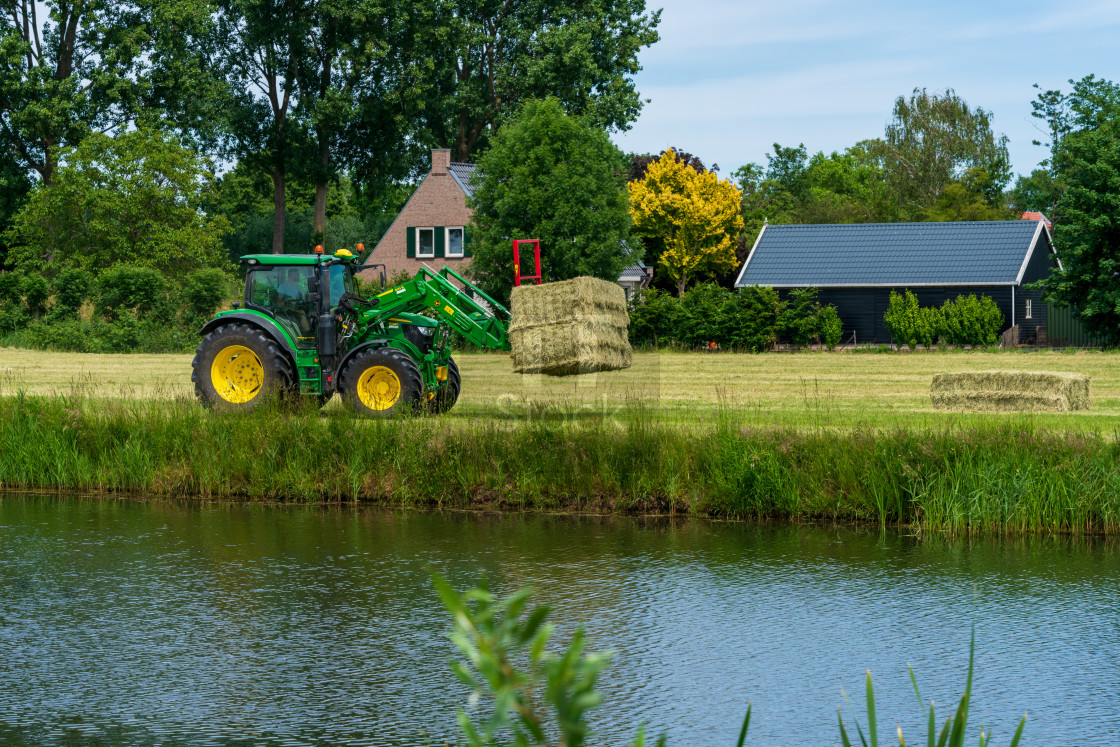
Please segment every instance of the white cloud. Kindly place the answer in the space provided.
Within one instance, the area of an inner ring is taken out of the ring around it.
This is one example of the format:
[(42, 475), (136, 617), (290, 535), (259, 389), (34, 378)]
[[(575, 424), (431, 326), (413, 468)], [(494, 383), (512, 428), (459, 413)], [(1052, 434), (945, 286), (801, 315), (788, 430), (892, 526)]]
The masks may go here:
[(729, 169), (748, 161), (759, 161), (774, 141), (792, 145), (802, 141), (812, 150), (843, 149), (860, 139), (881, 135), (895, 98), (919, 86), (938, 91), (951, 86), (972, 105), (994, 111), (996, 131), (1010, 135), (1013, 160), (1019, 171), (1029, 171), (1043, 154), (1029, 142), (1037, 136), (1030, 114), (1033, 81), (1050, 88), (1091, 72), (1116, 79), (1113, 41), (1120, 18), (1120, 1), (1065, 2), (1057, 6), (1037, 0), (944, 0), (935, 6), (891, 0), (744, 2), (721, 0), (669, 0), (660, 29), (663, 40), (640, 56), (645, 69), (636, 79), (643, 97), (652, 99), (631, 132), (615, 137), (625, 149), (654, 152), (670, 145), (681, 146)]

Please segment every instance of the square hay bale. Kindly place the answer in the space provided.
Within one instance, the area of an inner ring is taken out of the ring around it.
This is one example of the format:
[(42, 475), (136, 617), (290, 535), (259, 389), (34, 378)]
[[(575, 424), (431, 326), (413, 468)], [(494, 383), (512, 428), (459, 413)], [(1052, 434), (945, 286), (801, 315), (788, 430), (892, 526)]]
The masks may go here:
[(631, 366), (632, 353), (628, 340), (628, 315), (624, 290), (615, 283), (588, 277), (581, 277), (570, 280), (545, 284), (514, 287), (511, 297), (511, 323), (509, 329), (514, 371), (518, 373), (538, 373), (559, 376), (623, 369)]
[(1045, 411), (1065, 412), (1090, 408), (1089, 377), (1072, 373), (983, 371), (979, 372), (945, 373), (935, 375), (931, 385), (931, 398), (934, 408), (979, 412), (1020, 411), (1040, 412)]

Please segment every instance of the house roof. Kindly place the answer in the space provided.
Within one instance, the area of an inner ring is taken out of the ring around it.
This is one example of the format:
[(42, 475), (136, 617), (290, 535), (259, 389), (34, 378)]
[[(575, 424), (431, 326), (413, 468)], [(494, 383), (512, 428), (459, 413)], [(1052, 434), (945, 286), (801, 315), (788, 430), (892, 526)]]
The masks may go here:
[(466, 163), (450, 162), (448, 169), (450, 174), (466, 195), (468, 198), (473, 196), (473, 181), (476, 171), (476, 164)]
[(1046, 216), (1040, 212), (1034, 211), (1027, 211), (1022, 214), (1021, 218), (1024, 220), (1031, 220), (1035, 221), (1040, 220), (1044, 222), (1048, 230), (1052, 230), (1052, 225), (1050, 220), (1046, 218)]
[(736, 286), (760, 285), (778, 287), (1009, 285), (1018, 285), (1039, 236), (1046, 236), (1044, 247), (1049, 247), (1049, 238), (1041, 221), (1009, 221), (873, 224), (765, 225), (740, 273)]
[(639, 260), (624, 268), (620, 276), (618, 281), (641, 281), (646, 279), (649, 275), (648, 266)]

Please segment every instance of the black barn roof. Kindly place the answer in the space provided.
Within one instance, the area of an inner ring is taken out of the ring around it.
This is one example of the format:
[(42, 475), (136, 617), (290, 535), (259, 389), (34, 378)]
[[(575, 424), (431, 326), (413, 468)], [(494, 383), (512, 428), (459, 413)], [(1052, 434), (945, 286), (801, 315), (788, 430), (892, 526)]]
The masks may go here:
[(1033, 250), (1051, 251), (1049, 235), (1041, 221), (1012, 220), (1006, 221), (870, 224), (765, 225), (739, 275), (736, 286), (759, 285), (777, 287), (857, 287), (892, 286), (1019, 285)]

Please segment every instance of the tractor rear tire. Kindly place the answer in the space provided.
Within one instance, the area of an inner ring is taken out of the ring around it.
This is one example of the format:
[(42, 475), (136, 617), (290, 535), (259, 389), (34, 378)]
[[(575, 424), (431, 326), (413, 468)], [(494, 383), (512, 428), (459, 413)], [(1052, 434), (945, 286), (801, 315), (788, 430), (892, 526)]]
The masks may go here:
[(208, 333), (197, 348), (192, 364), (192, 377), (196, 395), (205, 406), (226, 411), (245, 412), (264, 406), (270, 399), (275, 400), (291, 390), (294, 373), (292, 362), (285, 351), (264, 330), (249, 324), (231, 322)]
[(453, 358), (448, 358), (448, 379), (440, 386), (430, 404), (431, 412), (435, 414), (442, 414), (447, 412), (455, 405), (461, 390), (461, 376), (457, 364)]
[(345, 403), (356, 412), (363, 415), (384, 417), (402, 413), (414, 413), (418, 408), (423, 390), (423, 383), (419, 368), (413, 359), (399, 350), (388, 347), (364, 349), (354, 355), (348, 362), (339, 379), (339, 388)]

